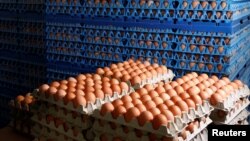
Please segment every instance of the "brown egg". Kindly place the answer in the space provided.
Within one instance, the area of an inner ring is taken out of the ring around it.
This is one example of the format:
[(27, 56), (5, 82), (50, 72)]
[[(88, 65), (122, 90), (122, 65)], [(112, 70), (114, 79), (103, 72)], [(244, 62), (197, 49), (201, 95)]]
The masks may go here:
[(231, 82), (227, 77), (222, 77), (222, 81), (223, 79), (225, 83), (228, 84)]
[(151, 79), (152, 78), (152, 74), (148, 71), (147, 71), (144, 73), (148, 79)]
[(60, 85), (60, 83), (56, 81), (53, 82), (49, 85), (52, 87), (58, 88)]
[(218, 80), (219, 80), (217, 76), (214, 75), (210, 77), (213, 79), (216, 83)]
[(96, 97), (94, 93), (92, 92), (88, 92), (87, 94), (86, 92), (84, 96), (87, 102), (92, 102), (93, 104), (96, 100)]
[(173, 88), (179, 85), (176, 81), (172, 81), (170, 84), (172, 87)]
[(185, 128), (192, 133), (197, 130), (198, 127), (193, 123), (192, 122)]
[(182, 78), (184, 82), (186, 82), (190, 80), (189, 77), (185, 76), (182, 77)]
[(142, 112), (147, 111), (146, 107), (142, 104), (136, 104), (135, 107), (137, 107), (141, 113)]
[(145, 102), (144, 103), (144, 104), (147, 110), (157, 107), (156, 106), (155, 102), (151, 101), (153, 100), (150, 100)]
[(192, 86), (194, 87), (189, 88), (187, 91), (188, 94), (192, 95), (196, 95), (200, 93), (200, 89), (196, 86)]
[(200, 96), (197, 94), (193, 94), (195, 95), (191, 95), (190, 97), (195, 103), (196, 104), (202, 105), (200, 104), (202, 104), (202, 100)]
[(210, 98), (210, 94), (207, 94), (209, 93), (205, 91), (201, 91), (199, 94), (199, 96), (200, 96), (202, 100), (206, 100)]
[(84, 91), (85, 93), (90, 92), (94, 92), (95, 91), (94, 87), (89, 87), (91, 86), (87, 87), (86, 87)]
[(203, 90), (208, 86), (203, 85), (205, 84), (200, 83), (196, 86), (201, 90)]
[(174, 121), (174, 116), (172, 112), (166, 109), (163, 111), (161, 111), (161, 114), (165, 115), (168, 120), (170, 121)]
[(131, 100), (131, 102), (126, 101), (128, 102), (123, 102), (123, 106), (128, 110), (129, 108), (134, 107), (134, 105)]
[(23, 101), (24, 101), (25, 97), (24, 99), (24, 96), (20, 95), (16, 97), (16, 101), (20, 103)]
[(181, 110), (182, 111), (188, 112), (189, 106), (185, 103), (187, 102), (185, 102), (181, 100), (182, 101), (178, 101), (176, 102), (176, 106), (178, 106)]
[(41, 85), (39, 88), (39, 92), (45, 93), (50, 87), (49, 85), (45, 84)]
[(153, 119), (154, 118), (152, 113), (148, 111), (145, 111), (141, 113), (141, 114), (137, 119), (140, 126), (144, 126), (145, 124), (146, 123), (152, 121)]
[(229, 85), (233, 87), (233, 89), (238, 89), (239, 87), (237, 86), (239, 85), (234, 82), (230, 82)]
[[(86, 78), (87, 77), (83, 74), (79, 74), (79, 76), (78, 74), (76, 78), (79, 82), (81, 80), (85, 80)], [(66, 82), (66, 80), (64, 81)], [(61, 80), (61, 82), (62, 82), (62, 81)], [(66, 84), (67, 84), (68, 83), (66, 83)]]
[(155, 118), (156, 115), (158, 115), (162, 112), (157, 108), (155, 107), (149, 110)]
[(170, 108), (169, 106), (169, 110), (173, 113), (174, 116), (181, 116), (181, 110), (178, 106), (174, 105), (173, 104)]
[(154, 91), (156, 90), (152, 90), (147, 94), (152, 98), (159, 96), (158, 92)]
[(127, 111), (125, 107), (120, 105), (121, 106), (116, 107), (112, 112), (112, 117), (116, 119), (117, 117), (122, 115), (126, 113), (126, 111)]
[(119, 85), (117, 84), (112, 84), (111, 87), (112, 91), (117, 93), (120, 94), (121, 94), (121, 89)]
[(159, 93), (159, 98), (160, 96), (162, 100), (165, 101), (170, 99), (170, 96), (166, 93), (161, 93), (160, 95)]
[(142, 95), (144, 96), (140, 96), (142, 97), (140, 98), (143, 103), (152, 99), (149, 95)]
[(189, 85), (189, 87), (191, 87), (195, 85), (195, 83), (191, 80), (190, 80), (187, 82), (185, 83)]
[(86, 103), (86, 98), (85, 100), (84, 96), (80, 95), (76, 95), (76, 98), (74, 100), (74, 106), (77, 107), (81, 105), (81, 106), (85, 107), (87, 102)]
[(168, 90), (174, 88), (168, 83), (164, 84), (165, 91), (166, 90)]
[(152, 121), (153, 128), (156, 130), (160, 128), (162, 126), (167, 126), (168, 125), (168, 121), (166, 117), (162, 114), (158, 114), (160, 115), (155, 116), (153, 120)]
[(136, 76), (131, 79), (131, 83), (133, 86), (137, 84), (140, 84), (142, 80), (141, 79), (139, 76)]
[(164, 104), (168, 107), (172, 107), (170, 106), (175, 105), (173, 101), (171, 100), (166, 100), (165, 102), (164, 100)]
[(121, 99), (117, 99), (112, 102), (112, 103), (114, 107), (117, 107), (123, 105), (123, 101)]
[(96, 98), (103, 99), (104, 99), (104, 92), (101, 90), (95, 90), (95, 94)]
[(159, 97), (156, 97), (152, 98), (152, 99), (156, 105), (162, 104), (164, 101), (162, 100), (163, 99)]
[(225, 99), (227, 97), (227, 93), (223, 90), (221, 89), (219, 89), (215, 92), (219, 94), (220, 94), (223, 99)]
[(194, 82), (194, 85), (196, 85), (201, 82), (197, 79), (199, 78), (192, 78), (194, 79), (190, 79)]
[(169, 89), (169, 91), (168, 89), (166, 93), (171, 97), (178, 95), (177, 94), (175, 90), (173, 89)]
[(201, 82), (205, 79), (201, 76), (198, 76), (197, 79)]
[(138, 89), (136, 92), (139, 92), (137, 93), (141, 96), (149, 94), (148, 93), (147, 89), (143, 88)]
[(163, 86), (159, 86), (155, 88), (155, 90), (158, 94), (165, 93), (166, 92)]
[(177, 78), (176, 81), (179, 85), (183, 84), (184, 82), (185, 81), (181, 78)]
[(100, 113), (103, 117), (106, 113), (109, 113), (113, 111), (114, 111), (115, 108), (114, 107), (111, 103), (106, 103), (102, 105), (100, 112)]
[(178, 95), (184, 92), (184, 90), (181, 86), (177, 86), (174, 88), (176, 92)]
[(51, 86), (46, 92), (48, 95), (52, 95), (56, 94), (57, 90), (56, 88)]
[(105, 95), (113, 96), (113, 92), (111, 88), (106, 86), (107, 87), (103, 87), (102, 89)]
[(177, 95), (172, 97), (171, 96), (171, 100), (175, 103), (182, 100), (181, 97), (180, 97)]
[(214, 106), (218, 104), (220, 102), (222, 102), (223, 98), (220, 94), (216, 93), (215, 93), (210, 97), (210, 101), (211, 105), (215, 105)]
[(196, 106), (195, 102), (190, 98), (184, 100), (190, 109), (191, 108), (195, 108)]
[(243, 87), (245, 85), (241, 82), (243, 81), (237, 80), (232, 81), (237, 84), (239, 88)]
[(127, 102), (132, 102), (132, 99), (130, 95), (126, 95), (121, 98), (121, 99), (124, 103)]
[(190, 97), (188, 93), (184, 92), (182, 93), (180, 93), (179, 96), (180, 96), (182, 100), (186, 99)]
[(168, 109), (168, 108), (163, 102), (162, 104), (158, 104), (157, 107), (161, 112)]
[(131, 98), (134, 99), (139, 99), (140, 97), (140, 95), (136, 92), (132, 92), (130, 95)]
[(142, 104), (142, 101), (139, 99), (133, 99), (132, 102), (134, 105), (141, 104)]
[(54, 99), (57, 101), (60, 99), (64, 98), (67, 94), (65, 90), (59, 89), (55, 95), (54, 94)]
[(102, 75), (106, 72), (101, 68), (98, 68), (96, 72), (98, 73), (96, 74)]
[(147, 84), (143, 87), (148, 91), (150, 91), (154, 89), (153, 85), (149, 84)]
[(185, 91), (190, 88), (190, 85), (186, 83), (182, 84), (181, 86), (183, 89)]
[(77, 96), (73, 93), (67, 93), (67, 94), (64, 98), (64, 104), (68, 104), (71, 100), (72, 102), (76, 97)]
[(127, 111), (124, 115), (125, 121), (128, 122), (129, 122), (134, 118), (138, 117), (140, 114), (140, 113), (139, 109), (135, 107), (131, 107), (131, 108), (127, 110)]

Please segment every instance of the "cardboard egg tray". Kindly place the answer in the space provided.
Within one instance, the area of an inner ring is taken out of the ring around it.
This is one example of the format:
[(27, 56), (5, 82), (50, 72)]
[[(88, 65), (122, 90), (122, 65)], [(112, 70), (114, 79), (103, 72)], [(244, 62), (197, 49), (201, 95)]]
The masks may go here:
[(228, 123), (230, 125), (239, 125), (237, 124), (242, 125), (248, 125), (247, 118), (249, 114), (249, 112), (245, 109), (239, 113), (235, 118)]
[(93, 116), (94, 118), (100, 119), (104, 121), (107, 121), (115, 123), (119, 125), (122, 125), (137, 129), (147, 132), (150, 132), (161, 135), (173, 136), (180, 132), (186, 125), (180, 117), (175, 117), (175, 122), (168, 122), (168, 125), (166, 126), (161, 126), (158, 130), (154, 130), (151, 123), (150, 122), (146, 123), (145, 124), (144, 126), (140, 126), (138, 123), (137, 119), (132, 119), (128, 124), (125, 120), (123, 116), (120, 116), (116, 118), (118, 119), (113, 119), (112, 115), (110, 113), (106, 113), (106, 115), (104, 116), (100, 115), (100, 113), (98, 110), (94, 111)]
[(100, 115), (100, 111), (99, 110), (95, 110), (93, 113), (93, 117), (100, 119), (104, 121), (108, 121), (113, 122), (118, 124), (123, 125), (130, 127), (131, 127), (145, 131), (151, 132), (157, 134), (170, 136), (174, 136), (183, 129), (186, 125), (188, 123), (192, 121), (196, 118), (200, 118), (210, 114), (213, 109), (210, 105), (208, 101), (204, 101), (202, 105), (197, 105), (197, 110), (190, 108), (188, 113), (184, 112), (182, 113), (181, 117), (176, 116), (174, 122), (169, 122), (167, 127), (165, 126), (160, 127), (158, 130), (154, 130), (151, 123), (147, 123), (143, 126), (140, 126), (137, 121), (138, 120), (134, 119), (128, 123), (125, 120), (123, 116), (120, 116), (116, 119), (113, 118), (111, 114), (112, 113), (106, 113), (106, 115), (104, 116)]
[[(33, 141), (47, 141), (49, 139), (53, 139), (53, 141), (75, 141), (74, 139), (70, 138), (65, 138), (65, 136), (56, 131), (50, 129), (41, 125), (37, 124), (35, 124), (32, 130), (32, 135), (36, 137)], [(80, 140), (83, 141), (87, 141), (84, 139)]]
[(119, 94), (115, 92), (112, 97), (107, 95), (106, 95), (104, 99), (102, 100), (98, 98), (96, 99), (95, 103), (87, 103), (86, 107), (80, 106), (77, 108), (75, 108), (72, 102), (69, 102), (66, 106), (63, 101), (64, 100), (55, 101), (53, 96), (49, 95), (48, 99), (43, 92), (40, 95), (38, 90), (35, 90), (33, 93), (34, 96), (38, 98), (38, 100), (45, 101), (49, 103), (51, 103), (59, 106), (60, 107), (65, 108), (72, 111), (75, 111), (82, 114), (88, 114), (86, 115), (92, 114), (92, 112), (96, 109), (100, 108), (102, 104), (106, 103), (107, 102), (111, 102), (119, 98), (120, 98), (125, 95), (129, 94), (134, 91), (131, 87), (129, 92), (126, 92), (124, 89), (120, 95)]
[[(107, 122), (103, 122), (103, 126), (102, 126), (97, 122), (99, 121), (95, 121), (93, 128), (96, 134), (105, 133), (113, 135), (113, 134), (123, 138), (127, 138), (128, 140), (135, 141), (141, 140), (145, 141), (149, 141), (148, 137), (148, 133), (150, 132), (143, 132), (142, 131), (143, 135), (142, 137), (137, 137), (133, 128), (128, 127), (128, 133), (124, 133), (123, 127), (118, 125), (117, 125), (115, 129), (112, 129), (109, 123)], [(170, 139), (171, 137), (173, 141), (176, 138), (178, 138), (179, 141), (189, 141), (195, 137), (203, 131), (212, 121), (209, 117), (205, 117), (204, 116), (205, 120), (200, 120), (200, 127), (197, 129), (192, 133), (188, 132), (187, 134), (187, 138), (185, 139), (184, 139), (176, 134), (175, 136), (170, 136)], [(168, 135), (158, 135), (159, 138)]]
[(64, 109), (60, 108), (58, 108), (56, 109), (53, 104), (45, 103), (47, 104), (43, 103), (40, 106), (39, 112), (38, 114), (42, 116), (51, 115), (57, 118), (59, 118), (63, 120), (73, 126), (83, 129), (87, 129), (91, 127), (92, 119), (90, 116), (86, 115), (79, 115), (74, 118), (72, 115), (72, 113), (66, 112), (68, 113), (64, 113)]
[(236, 90), (226, 98), (226, 99), (214, 106), (215, 109), (229, 110), (229, 109), (233, 108), (235, 103), (241, 98), (248, 97), (250, 93), (250, 91), (247, 85), (244, 85), (244, 87), (238, 90)]
[(151, 79), (142, 80), (142, 81), (139, 85), (138, 83), (132, 86), (132, 84), (128, 81), (129, 82), (125, 82), (131, 87), (135, 89), (135, 90), (141, 88), (147, 84), (155, 84), (161, 81), (168, 82), (172, 81), (175, 76), (175, 75), (172, 70), (168, 69), (168, 73), (164, 74), (163, 75), (159, 74), (155, 77), (154, 77)]
[[(218, 109), (216, 109), (211, 113), (210, 117), (216, 125), (217, 124), (228, 124), (240, 113), (247, 107), (250, 103), (248, 99), (249, 98), (242, 99), (240, 103), (236, 103), (233, 108), (229, 109), (231, 110), (226, 111)], [(222, 114), (224, 115), (219, 116), (220, 112), (224, 112)]]
[[(46, 118), (42, 118), (41, 120), (38, 119), (38, 115), (37, 117), (36, 115), (31, 118), (34, 122), (35, 122), (41, 125), (57, 132), (60, 134), (67, 136), (69, 138), (74, 139), (72, 140), (82, 141), (84, 138), (83, 133), (82, 135), (81, 129), (78, 129), (78, 133), (79, 132), (77, 136), (74, 136), (73, 131), (74, 130), (69, 128), (68, 131), (65, 131), (63, 125), (61, 125), (57, 127), (56, 126), (54, 122), (47, 123), (45, 119)], [(69, 126), (70, 128), (70, 125)]]

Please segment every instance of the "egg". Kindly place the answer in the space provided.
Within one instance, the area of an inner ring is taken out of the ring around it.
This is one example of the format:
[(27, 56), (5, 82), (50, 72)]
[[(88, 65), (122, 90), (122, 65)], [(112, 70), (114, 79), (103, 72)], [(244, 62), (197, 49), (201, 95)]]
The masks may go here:
[(216, 7), (217, 3), (214, 1), (212, 1), (211, 6), (213, 9)]
[(142, 82), (141, 78), (138, 76), (136, 76), (131, 79), (131, 83), (134, 87), (134, 85), (139, 84)]
[(138, 89), (136, 92), (141, 96), (149, 94), (148, 93), (147, 89), (143, 88)]
[(184, 100), (190, 109), (191, 108), (195, 108), (196, 106), (195, 102), (190, 98), (188, 98)]
[(171, 97), (178, 95), (177, 94), (175, 90), (173, 89), (169, 89), (169, 91), (168, 89), (166, 93)]
[(164, 104), (168, 107), (172, 107), (170, 106), (175, 105), (173, 101), (169, 99), (169, 100), (164, 101)]
[(178, 101), (174, 104), (177, 104), (175, 105), (179, 107), (181, 111), (188, 112), (189, 108), (190, 107), (186, 104), (187, 103), (181, 100), (179, 101)]
[(206, 87), (204, 88), (207, 88), (211, 86), (211, 83), (208, 83), (210, 82), (206, 80), (201, 83)]
[(127, 102), (123, 102), (123, 106), (128, 110), (129, 108), (134, 107), (134, 104), (132, 102), (128, 102), (127, 100)]
[(191, 95), (190, 97), (195, 103), (196, 104), (202, 105), (200, 104), (202, 104), (202, 100), (200, 96), (197, 94), (193, 94), (195, 95)]
[(117, 107), (123, 105), (123, 101), (121, 99), (117, 99), (112, 102), (112, 103), (114, 107)]
[(57, 89), (56, 88), (51, 86), (46, 92), (47, 96), (56, 94), (57, 93)]
[(87, 87), (86, 87), (84, 91), (85, 93), (90, 92), (94, 92), (96, 90), (91, 86)]
[(199, 96), (200, 96), (202, 100), (206, 100), (210, 98), (210, 94), (207, 94), (209, 93), (205, 91), (201, 91), (199, 94)]
[(214, 75), (210, 77), (213, 79), (216, 83), (218, 80), (219, 80), (217, 76)]
[(125, 107), (120, 105), (121, 106), (116, 107), (112, 112), (112, 117), (116, 119), (117, 117), (122, 115), (126, 113), (126, 111), (127, 111)]
[(104, 99), (104, 92), (101, 90), (95, 90), (94, 95), (95, 93), (96, 98), (103, 99)]
[(77, 96), (73, 93), (67, 93), (67, 94), (64, 98), (64, 103), (65, 105), (69, 103), (71, 101), (73, 101), (76, 97)]
[(167, 126), (168, 125), (168, 121), (166, 117), (162, 114), (158, 114), (160, 115), (155, 116), (153, 120), (152, 121), (152, 125), (155, 130), (159, 129), (161, 126)]
[(44, 93), (50, 88), (50, 86), (46, 84), (44, 84), (39, 87), (39, 92)]
[(138, 108), (140, 112), (146, 111), (147, 110), (145, 106), (142, 104), (137, 104), (134, 106)]
[(120, 94), (121, 94), (121, 89), (119, 85), (120, 84), (112, 84), (111, 87), (112, 91), (117, 93)]
[(157, 107), (161, 112), (168, 109), (168, 108), (163, 102), (162, 104), (158, 104)]
[(152, 98), (152, 99), (156, 105), (162, 104), (164, 102), (161, 97), (156, 97)]
[(124, 102), (132, 102), (132, 99), (130, 95), (126, 95), (124, 96), (120, 99)]
[(141, 113), (141, 114), (137, 119), (140, 126), (144, 126), (145, 124), (146, 123), (152, 121), (153, 119), (154, 118), (152, 113), (148, 111), (145, 111)]
[(219, 94), (218, 93), (214, 93), (210, 98), (210, 101), (211, 105), (215, 105), (214, 106), (223, 101), (223, 97)]
[(143, 87), (148, 91), (150, 91), (154, 89), (153, 85), (149, 84), (147, 84)]
[(142, 95), (144, 96), (140, 96), (142, 97), (140, 98), (143, 103), (152, 99), (149, 95)]
[(140, 95), (136, 92), (132, 92), (130, 95), (131, 98), (134, 99), (139, 99), (140, 97)]
[(196, 86), (201, 90), (205, 90), (204, 89), (208, 87), (204, 85), (205, 84), (200, 83)]
[(158, 94), (165, 93), (166, 92), (163, 86), (159, 86), (155, 88), (155, 90)]
[(192, 133), (197, 130), (198, 127), (193, 123), (192, 122), (185, 128)]
[(157, 107), (156, 106), (155, 102), (151, 101), (153, 100), (148, 100), (150, 101), (146, 101), (144, 104), (147, 110)]
[(187, 91), (188, 94), (192, 95), (196, 95), (200, 93), (200, 89), (196, 86), (192, 86), (194, 87), (189, 88)]
[(54, 94), (54, 99), (57, 101), (60, 99), (64, 98), (66, 95), (67, 94), (65, 90), (59, 89), (55, 95)]
[(106, 103), (102, 105), (100, 112), (100, 113), (103, 117), (106, 113), (109, 113), (113, 111), (114, 111), (115, 108), (114, 107), (111, 103)]
[(173, 114), (175, 116), (181, 116), (181, 110), (178, 106), (174, 105), (173, 105), (169, 107), (169, 109)]
[(87, 93), (86, 92), (84, 96), (87, 102), (92, 102), (93, 104), (96, 100), (96, 97), (94, 93), (90, 92)]
[(142, 101), (139, 99), (133, 99), (132, 102), (134, 105), (141, 104), (142, 104)]
[(159, 98), (160, 96), (162, 100), (165, 101), (170, 99), (170, 96), (166, 93), (161, 93), (160, 95), (159, 93)]
[(163, 88), (164, 87), (166, 91), (173, 88), (169, 83), (168, 83), (164, 84)]
[(234, 80), (233, 82), (237, 84), (239, 88), (243, 87), (245, 85), (239, 80)]
[(107, 87), (103, 87), (102, 89), (105, 95), (107, 95), (112, 96), (113, 94), (113, 92), (111, 88), (106, 86)]
[(190, 85), (186, 83), (182, 84), (181, 86), (183, 89), (185, 91), (190, 88)]
[(184, 90), (181, 86), (177, 86), (174, 88), (176, 92), (178, 95), (184, 92)]
[(19, 103), (22, 103), (20, 102), (24, 101), (25, 97), (24, 99), (24, 96), (20, 95), (16, 97), (16, 101)]
[(170, 84), (172, 87), (173, 88), (179, 85), (176, 81), (172, 81)]
[(86, 98), (85, 100), (84, 96), (80, 95), (76, 95), (75, 99), (74, 100), (74, 106), (75, 108), (81, 105), (81, 106), (85, 107), (87, 103)]
[(60, 85), (60, 83), (56, 81), (53, 82), (49, 85), (52, 87), (58, 88)]
[(237, 86), (239, 85), (234, 82), (230, 82), (229, 85), (233, 87), (233, 89), (238, 89), (239, 87)]
[(171, 96), (171, 100), (175, 103), (182, 100), (181, 97), (180, 97), (177, 95), (172, 97)]
[(223, 99), (225, 99), (227, 96), (226, 92), (224, 90), (220, 89), (219, 89), (215, 92), (219, 94), (220, 94)]
[(158, 92), (157, 92), (154, 90), (151, 91), (147, 94), (152, 98), (159, 96)]
[(130, 107), (124, 115), (124, 118), (126, 122), (129, 122), (133, 119), (137, 117), (141, 114), (138, 108), (134, 107), (131, 107), (131, 109)]

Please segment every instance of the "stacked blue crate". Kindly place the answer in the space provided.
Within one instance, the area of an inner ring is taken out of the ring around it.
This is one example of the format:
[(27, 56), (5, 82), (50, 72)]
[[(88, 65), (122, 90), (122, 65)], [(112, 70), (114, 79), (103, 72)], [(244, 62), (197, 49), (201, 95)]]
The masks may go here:
[(45, 56), (44, 31), (44, 20), (43, 16), (44, 0), (1, 0), (0, 3), (0, 46), (0, 104), (1, 111), (0, 118), (1, 121), (0, 126), (3, 126), (8, 123), (10, 110), (8, 108), (8, 104), (9, 100), (14, 98), (18, 94), (26, 93), (27, 91), (31, 91), (39, 85), (46, 82), (46, 63)]
[(45, 4), (46, 4), (46, 30), (45, 28), (46, 36), (46, 47), (47, 49), (46, 58), (48, 62), (47, 75), (48, 81), (58, 80), (63, 79), (70, 76), (74, 76), (80, 73), (85, 72), (93, 72), (95, 68), (90, 65), (88, 67), (85, 63), (82, 54), (84, 53), (82, 40), (84, 36), (82, 26), (82, 18), (81, 14), (83, 13), (83, 6), (85, 2), (81, 0), (69, 1), (65, 1), (47, 0)]

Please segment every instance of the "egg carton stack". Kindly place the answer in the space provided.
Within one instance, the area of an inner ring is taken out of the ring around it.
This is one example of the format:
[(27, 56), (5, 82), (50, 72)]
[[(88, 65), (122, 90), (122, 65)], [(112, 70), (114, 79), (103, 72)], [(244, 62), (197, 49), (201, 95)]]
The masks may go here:
[[(188, 74), (181, 79), (168, 83), (160, 82), (154, 85), (148, 84), (132, 93), (130, 95), (126, 95), (112, 102), (103, 104), (101, 108), (94, 111), (93, 116), (95, 118), (94, 129), (96, 137), (95, 140), (97, 141), (118, 139), (131, 141), (142, 140), (148, 141), (153, 140), (184, 140), (188, 141), (191, 140), (195, 141), (202, 140), (207, 140), (207, 132), (206, 128), (212, 121), (209, 116), (213, 108), (210, 104), (209, 99), (214, 92), (210, 87), (217, 82), (205, 74), (198, 76), (197, 73)], [(216, 76), (213, 77), (218, 79)]]
[[(122, 96), (127, 95), (134, 91), (133, 87), (140, 85), (142, 85), (141, 81), (133, 81), (132, 85), (129, 83), (120, 79), (120, 75), (117, 80), (113, 75), (106, 75), (111, 73), (118, 74), (117, 72), (121, 73), (120, 70), (124, 72), (128, 71), (131, 66), (130, 65), (134, 66), (140, 64), (147, 66), (151, 66), (153, 68), (149, 69), (147, 68), (143, 74), (150, 74), (151, 77), (145, 77), (144, 81), (148, 81), (152, 83), (154, 79), (159, 79), (164, 73), (165, 81), (173, 80), (173, 75), (170, 70), (167, 70), (165, 66), (160, 66), (156, 64), (151, 65), (147, 62), (143, 63), (139, 61), (135, 62), (131, 60), (128, 62), (113, 64), (109, 69), (108, 67), (103, 69), (99, 68), (97, 72), (101, 70), (105, 72), (104, 74), (81, 74), (76, 77), (77, 78), (71, 77), (66, 80), (55, 81), (50, 84), (44, 84), (37, 90), (32, 94), (38, 99), (39, 103), (34, 111), (34, 115), (32, 119), (35, 123), (33, 133), (37, 138), (41, 137), (45, 137), (47, 138), (52, 137), (57, 139), (63, 137), (67, 138), (70, 140), (93, 140), (92, 130), (93, 118), (90, 116), (95, 109), (99, 109), (104, 103), (109, 102), (122, 97)], [(163, 74), (155, 72), (157, 68), (162, 70)], [(125, 68), (122, 66), (128, 66)], [(153, 69), (153, 72), (149, 71)], [(115, 71), (115, 69), (119, 71)]]
[(84, 52), (83, 48), (82, 39), (84, 35), (82, 28), (82, 21), (81, 17), (82, 11), (82, 3), (86, 1), (76, 0), (61, 1), (53, 0), (46, 0), (45, 4), (47, 9), (45, 10), (46, 16), (46, 30), (45, 28), (46, 36), (46, 43), (47, 51), (46, 56), (48, 63), (47, 73), (47, 77), (49, 81), (65, 79), (72, 76), (75, 76), (80, 73), (91, 73), (97, 68), (88, 64), (84, 60), (82, 55)]
[[(247, 85), (243, 85), (239, 83), (240, 84), (240, 88), (237, 90), (231, 93), (231, 95), (226, 99), (220, 103), (216, 104), (215, 109), (211, 114), (210, 116), (214, 123), (217, 124), (226, 124), (230, 125), (239, 124), (243, 124), (248, 125), (247, 118), (249, 114), (246, 109), (249, 105), (249, 99), (250, 91)], [(215, 97), (213, 97), (218, 99), (218, 96)]]
[(26, 135), (31, 135), (32, 122), (30, 118), (33, 114), (31, 108), (35, 103), (36, 101), (34, 97), (33, 97), (31, 93), (27, 93), (27, 94), (23, 96), (24, 95), (18, 95), (15, 99), (10, 101), (9, 104), (9, 105), (11, 108), (11, 121), (10, 126), (17, 131), (21, 133), (28, 134)]
[(232, 0), (228, 1), (221, 0), (211, 1), (200, 1), (196, 0), (180, 1), (177, 0), (178, 4), (176, 11), (176, 23), (177, 29), (175, 34), (177, 38), (175, 47), (179, 55), (176, 63), (173, 67), (177, 76), (181, 76), (189, 71), (197, 71), (210, 74), (215, 74), (220, 77), (227, 76), (231, 79), (235, 79), (236, 76), (249, 59), (248, 53), (250, 52), (248, 43), (249, 39), (250, 13), (250, 1), (236, 1)]
[(1, 106), (2, 111), (0, 113), (4, 115), (4, 119), (0, 121), (9, 120), (9, 112), (8, 101), (18, 95), (18, 94), (33, 90), (34, 88), (43, 83), (46, 82), (45, 76), (46, 71), (45, 64), (45, 59), (44, 55), (45, 51), (43, 40), (44, 40), (43, 25), (43, 16), (42, 12), (43, 6), (43, 1), (39, 0), (22, 0), (16, 1), (10, 0), (4, 1), (6, 0), (0, 2), (0, 14), (1, 19), (0, 25), (1, 31), (0, 36), (1, 40), (0, 43), (1, 45), (0, 49), (1, 54), (0, 60), (1, 64), (0, 71), (0, 75), (1, 99), (3, 99), (3, 107)]

